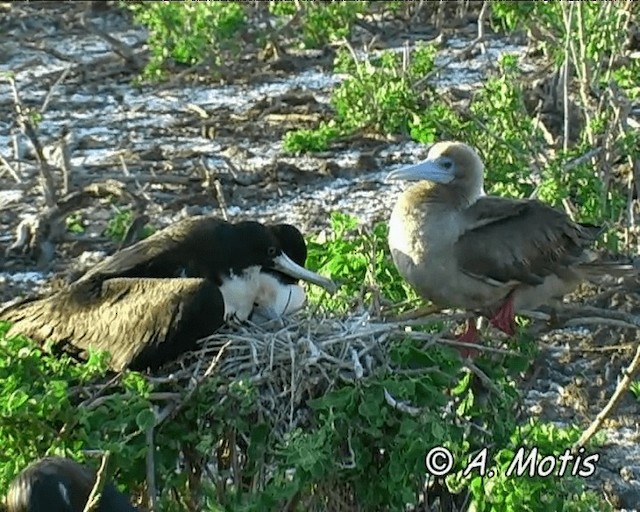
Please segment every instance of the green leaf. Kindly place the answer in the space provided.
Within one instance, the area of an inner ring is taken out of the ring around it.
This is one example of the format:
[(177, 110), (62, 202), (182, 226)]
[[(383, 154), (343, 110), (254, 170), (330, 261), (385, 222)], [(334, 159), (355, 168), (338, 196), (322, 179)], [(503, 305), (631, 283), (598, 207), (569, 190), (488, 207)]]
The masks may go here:
[(154, 426), (156, 421), (156, 416), (153, 410), (149, 409), (145, 409), (141, 411), (136, 415), (136, 423), (141, 430), (146, 431)]
[(345, 409), (352, 405), (356, 391), (354, 388), (346, 386), (345, 387), (338, 389), (327, 394), (322, 397), (312, 401), (310, 405), (316, 410), (325, 410), (330, 408)]

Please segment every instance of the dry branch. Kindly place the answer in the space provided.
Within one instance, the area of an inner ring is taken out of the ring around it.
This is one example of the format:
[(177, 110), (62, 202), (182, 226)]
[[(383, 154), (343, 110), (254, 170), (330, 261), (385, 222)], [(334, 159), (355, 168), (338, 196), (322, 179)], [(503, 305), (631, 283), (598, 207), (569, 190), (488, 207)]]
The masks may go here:
[(95, 483), (88, 498), (83, 512), (97, 512), (102, 493), (107, 482), (107, 469), (108, 463), (111, 453), (108, 451), (103, 454), (100, 468), (98, 470)]
[(0, 177), (2, 177), (6, 171), (7, 172), (8, 172), (18, 184), (22, 183), (22, 180), (20, 176), (18, 171), (16, 171), (6, 159), (5, 157), (0, 154), (0, 163), (2, 163), (5, 169), (6, 170), (1, 173), (0, 172)]
[(123, 43), (106, 32), (100, 29), (88, 20), (87, 14), (86, 10), (82, 16), (81, 23), (88, 31), (100, 37), (108, 43), (112, 47), (113, 51), (121, 57), (136, 70), (141, 70), (144, 66), (144, 65), (138, 55), (127, 45)]
[[(146, 468), (147, 490), (149, 506), (149, 512), (155, 512), (157, 508), (157, 493), (155, 479), (155, 455), (154, 432), (154, 426), (151, 426), (146, 433), (147, 446), (146, 463)], [(157, 411), (154, 407), (154, 413), (157, 418)]]
[(145, 214), (142, 214), (135, 217), (129, 226), (119, 247), (119, 251), (135, 243), (141, 239), (142, 232), (145, 226), (150, 220), (149, 216)]
[(56, 197), (55, 184), (50, 167), (44, 155), (42, 146), (37, 136), (36, 130), (31, 121), (27, 112), (24, 107), (20, 98), (15, 80), (11, 77), (8, 78), (13, 93), (14, 107), (16, 114), (16, 119), (22, 132), (29, 140), (34, 150), (39, 166), (41, 180), (45, 202), (49, 208), (56, 205)]
[(635, 376), (640, 368), (640, 345), (638, 345), (633, 359), (628, 367), (623, 373), (623, 377), (606, 405), (596, 417), (591, 424), (583, 433), (577, 442), (573, 446), (574, 453), (577, 453), (579, 449), (585, 445), (602, 426), (605, 420), (614, 409), (625, 393), (629, 390), (630, 386), (633, 381)]
[(20, 223), (17, 229), (16, 241), (5, 250), (7, 254), (14, 251), (35, 256), (41, 266), (51, 260), (55, 243), (61, 239), (64, 230), (61, 226), (62, 220), (71, 212), (88, 207), (91, 203), (97, 199), (113, 196), (128, 200), (133, 203), (136, 210), (143, 211), (147, 204), (139, 197), (128, 190), (125, 185), (115, 180), (109, 180), (104, 182), (90, 184), (79, 191), (68, 194), (51, 207), (46, 208), (43, 212), (36, 217), (25, 219)]

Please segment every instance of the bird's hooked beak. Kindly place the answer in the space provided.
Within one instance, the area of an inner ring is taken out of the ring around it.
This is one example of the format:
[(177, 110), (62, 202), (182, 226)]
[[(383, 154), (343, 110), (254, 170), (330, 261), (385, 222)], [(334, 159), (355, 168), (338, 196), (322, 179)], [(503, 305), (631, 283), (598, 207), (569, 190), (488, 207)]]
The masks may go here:
[(336, 284), (331, 280), (307, 269), (299, 265), (289, 258), (285, 253), (282, 253), (274, 259), (273, 269), (297, 279), (301, 279), (319, 286), (323, 288), (331, 294), (335, 293), (337, 289)]
[(442, 166), (439, 158), (432, 159), (428, 158), (421, 162), (398, 169), (388, 174), (386, 179), (391, 180), (421, 181), (424, 180), (444, 184), (451, 182), (455, 178), (451, 169), (447, 169)]

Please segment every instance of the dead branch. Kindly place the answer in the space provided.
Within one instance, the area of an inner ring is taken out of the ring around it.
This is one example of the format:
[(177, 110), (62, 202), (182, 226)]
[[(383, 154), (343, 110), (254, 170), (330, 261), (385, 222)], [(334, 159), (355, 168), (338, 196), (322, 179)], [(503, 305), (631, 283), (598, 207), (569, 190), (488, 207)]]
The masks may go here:
[(1, 178), (7, 171), (11, 175), (16, 182), (20, 184), (23, 182), (18, 172), (14, 170), (10, 163), (7, 161), (5, 157), (0, 154), (0, 161), (3, 165), (5, 170), (0, 174)]
[(81, 23), (86, 29), (90, 32), (100, 37), (108, 43), (112, 47), (113, 51), (121, 57), (136, 70), (143, 69), (144, 65), (138, 55), (127, 45), (100, 29), (88, 20), (87, 13), (86, 11), (82, 14)]
[(100, 468), (98, 470), (95, 483), (88, 498), (85, 506), (82, 512), (96, 512), (105, 486), (107, 482), (107, 466), (111, 453), (107, 450), (103, 455)]
[(62, 72), (58, 78), (49, 89), (44, 101), (40, 109), (40, 114), (44, 115), (47, 109), (52, 98), (54, 93), (59, 85), (66, 79), (70, 72), (72, 68), (71, 66), (67, 66)]
[(623, 372), (623, 377), (611, 397), (609, 401), (587, 429), (583, 433), (573, 447), (574, 454), (591, 439), (602, 426), (605, 420), (614, 409), (625, 393), (629, 388), (640, 368), (640, 346), (638, 344), (635, 355), (629, 366)]
[(388, 319), (389, 322), (400, 322), (417, 319), (437, 313), (444, 309), (435, 305), (424, 305), (412, 310)]
[(149, 216), (145, 214), (140, 215), (136, 216), (129, 226), (118, 249), (121, 250), (135, 243), (141, 239), (142, 232), (145, 226), (150, 220)]
[(8, 78), (13, 93), (14, 107), (18, 124), (22, 132), (29, 140), (35, 152), (39, 166), (41, 181), (45, 202), (48, 207), (53, 207), (56, 203), (56, 195), (55, 184), (50, 167), (43, 153), (43, 149), (37, 136), (36, 131), (28, 115), (21, 102), (16, 83), (12, 76)]
[(18, 227), (16, 241), (6, 249), (6, 255), (15, 252), (29, 254), (37, 260), (39, 266), (44, 266), (52, 260), (55, 244), (61, 239), (64, 232), (62, 221), (71, 212), (88, 207), (96, 199), (113, 196), (130, 201), (138, 211), (143, 211), (147, 205), (143, 200), (128, 190), (124, 184), (115, 180), (108, 180), (104, 182), (90, 184), (79, 191), (71, 193), (59, 200), (57, 204), (46, 209), (35, 218), (24, 219)]
[[(155, 461), (154, 426), (151, 426), (146, 432), (147, 449), (146, 460), (146, 471), (147, 489), (149, 508), (149, 512), (155, 512), (157, 508), (157, 493), (155, 479)], [(154, 413), (157, 418), (157, 408), (154, 407)]]

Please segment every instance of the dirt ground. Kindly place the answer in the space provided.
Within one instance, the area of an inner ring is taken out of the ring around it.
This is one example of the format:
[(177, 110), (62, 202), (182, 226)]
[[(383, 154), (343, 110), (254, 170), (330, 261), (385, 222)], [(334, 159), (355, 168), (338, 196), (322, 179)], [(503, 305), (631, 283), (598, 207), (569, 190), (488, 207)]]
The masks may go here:
[[(139, 86), (134, 81), (145, 53), (145, 31), (133, 24), (129, 15), (112, 6), (57, 2), (0, 4), (0, 72), (12, 70), (22, 106), (44, 111), (36, 133), (45, 155), (57, 167), (53, 172), (60, 197), (66, 179), (69, 193), (109, 179), (133, 193), (118, 204), (120, 208), (133, 205), (136, 213), (147, 215), (158, 228), (187, 215), (225, 211), (230, 219), (288, 220), (305, 230), (318, 232), (328, 226), (327, 210), (341, 210), (358, 216), (365, 222), (386, 220), (399, 188), (383, 181), (390, 167), (422, 157), (425, 148), (407, 141), (363, 136), (340, 142), (329, 152), (297, 157), (283, 154), (281, 139), (287, 130), (314, 125), (328, 109), (329, 88), (339, 79), (331, 75), (332, 51), (304, 52), (275, 59), (251, 55), (227, 70), (225, 84), (201, 74), (177, 71), (168, 83)], [(116, 207), (96, 192), (82, 210), (87, 231), (56, 246), (52, 264), (44, 270), (22, 255), (6, 251), (15, 240), (19, 223), (42, 211), (45, 204), (34, 150), (16, 123), (14, 94), (7, 80), (0, 82), (0, 245), (0, 303), (47, 285), (47, 279), (80, 264), (87, 265), (118, 248), (103, 232)], [(531, 415), (562, 424), (576, 424), (586, 427), (607, 402), (639, 342), (637, 330), (597, 324), (554, 330), (539, 326), (542, 351), (526, 387), (525, 404)], [(598, 472), (587, 483), (600, 491), (619, 509), (636, 509), (640, 501), (640, 403), (629, 392), (605, 424), (608, 443), (602, 448)], [(569, 299), (574, 307), (589, 306), (640, 315), (640, 289), (636, 281), (587, 287)], [(458, 29), (450, 47), (467, 44), (475, 35), (475, 25), (473, 21)], [(490, 38), (487, 47), (497, 51), (512, 43)], [(127, 47), (126, 55), (104, 37), (104, 31)], [(483, 68), (475, 55), (466, 64), (466, 71)], [(400, 45), (397, 32), (379, 45)], [(413, 37), (433, 38), (435, 34), (427, 28)], [(66, 164), (61, 156), (61, 139), (68, 153)]]

